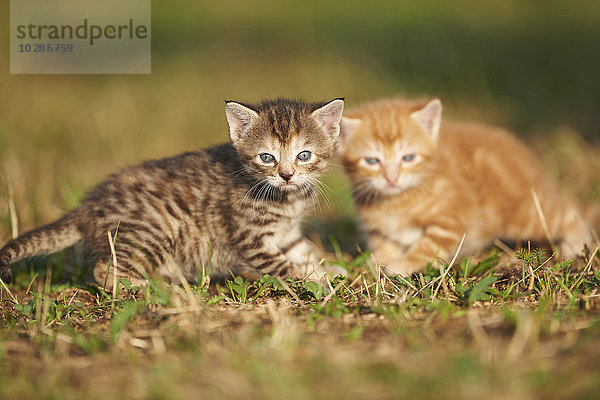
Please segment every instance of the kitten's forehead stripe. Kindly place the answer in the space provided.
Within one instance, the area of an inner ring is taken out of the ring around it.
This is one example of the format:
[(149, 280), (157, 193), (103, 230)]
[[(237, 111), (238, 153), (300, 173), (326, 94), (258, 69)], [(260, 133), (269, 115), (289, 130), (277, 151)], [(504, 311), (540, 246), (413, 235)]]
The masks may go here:
[(326, 102), (312, 103), (306, 103), (296, 100), (278, 98), (273, 100), (267, 100), (255, 105), (250, 104), (240, 103), (256, 111), (262, 117), (269, 127), (272, 135), (279, 140), (281, 144), (287, 143), (292, 136), (299, 134), (301, 130), (307, 128), (309, 118), (311, 113), (327, 104)]

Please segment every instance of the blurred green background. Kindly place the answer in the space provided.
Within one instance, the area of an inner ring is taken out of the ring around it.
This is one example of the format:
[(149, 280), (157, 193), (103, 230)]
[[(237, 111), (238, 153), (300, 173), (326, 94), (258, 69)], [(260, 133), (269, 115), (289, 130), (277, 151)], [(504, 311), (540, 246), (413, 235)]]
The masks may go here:
[[(397, 1), (264, 1), (214, 1), (154, 1), (152, 5), (152, 74), (87, 76), (10, 75), (8, 69), (8, 1), (0, 6), (0, 23), (4, 27), (0, 39), (0, 240), (10, 238), (9, 198), (15, 203), (21, 230), (46, 222), (76, 205), (84, 193), (109, 173), (142, 160), (200, 148), (227, 140), (223, 99), (254, 101), (273, 96), (289, 96), (315, 100), (345, 96), (348, 107), (380, 97), (397, 95), (442, 97), (448, 117), (476, 119), (505, 126), (523, 135), (538, 135), (567, 127), (590, 142), (597, 140), (600, 121), (600, 4), (599, 0), (555, 1)], [(324, 215), (340, 216), (352, 226), (352, 209), (344, 176), (336, 166), (326, 181), (334, 188), (333, 208), (323, 210)]]

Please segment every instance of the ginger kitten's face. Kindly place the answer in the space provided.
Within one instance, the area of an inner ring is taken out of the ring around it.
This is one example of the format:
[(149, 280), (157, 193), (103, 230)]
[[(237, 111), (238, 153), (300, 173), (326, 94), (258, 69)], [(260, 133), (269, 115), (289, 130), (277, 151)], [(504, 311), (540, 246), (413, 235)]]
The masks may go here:
[(371, 104), (350, 112), (342, 121), (342, 140), (344, 165), (353, 183), (355, 197), (367, 200), (378, 194), (395, 195), (419, 185), (420, 181), (427, 173), (436, 150), (438, 133), (441, 117), (441, 104), (438, 99), (434, 99), (425, 104), (408, 103), (400, 100), (389, 100)]
[(325, 104), (307, 104), (291, 100), (277, 99), (254, 106), (233, 102), (227, 102), (226, 109), (231, 138), (246, 169), (254, 175), (258, 180), (283, 190), (292, 190), (313, 184), (324, 170), (328, 162), (335, 154), (336, 144), (340, 131), (340, 124), (343, 108), (343, 100), (337, 99)]

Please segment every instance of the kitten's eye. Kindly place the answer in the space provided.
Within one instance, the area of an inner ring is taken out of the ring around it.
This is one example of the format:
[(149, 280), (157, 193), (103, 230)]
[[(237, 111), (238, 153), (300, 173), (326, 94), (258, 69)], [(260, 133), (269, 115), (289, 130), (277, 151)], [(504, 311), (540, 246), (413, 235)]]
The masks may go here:
[(402, 157), (402, 161), (407, 162), (411, 162), (415, 160), (416, 156), (417, 155), (413, 153), (411, 154), (407, 154)]
[(377, 158), (373, 157), (365, 157), (365, 160), (367, 164), (372, 165), (378, 164), (381, 161)]
[(310, 151), (302, 151), (297, 155), (297, 159), (301, 161), (307, 161), (311, 158), (312, 154)]
[(259, 157), (262, 162), (267, 164), (272, 163), (275, 161), (275, 157), (272, 155), (268, 153), (261, 153), (259, 156)]

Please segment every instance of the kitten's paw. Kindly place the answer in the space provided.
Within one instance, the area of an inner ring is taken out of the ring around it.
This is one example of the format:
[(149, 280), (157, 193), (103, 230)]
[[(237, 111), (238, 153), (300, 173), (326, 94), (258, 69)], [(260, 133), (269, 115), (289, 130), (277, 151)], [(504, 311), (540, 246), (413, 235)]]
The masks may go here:
[(305, 274), (306, 279), (317, 282), (321, 284), (326, 285), (326, 281), (325, 276), (328, 276), (331, 280), (335, 277), (340, 275), (344, 277), (348, 277), (348, 272), (343, 268), (339, 266), (332, 265), (328, 266), (319, 265), (317, 266), (313, 266), (308, 269)]
[(346, 278), (349, 276), (348, 271), (344, 268), (340, 266), (335, 265), (332, 265), (328, 266), (321, 266), (321, 269), (328, 275), (333, 278), (340, 275)]
[(581, 243), (575, 246), (568, 243), (562, 243), (558, 248), (558, 258), (564, 261), (569, 260), (574, 261), (582, 259), (588, 250), (587, 246)]
[(6, 256), (2, 256), (1, 258), (0, 256), (0, 277), (4, 283), (8, 284), (11, 283), (12, 279), (12, 271), (9, 265), (9, 260)]
[(396, 264), (386, 264), (381, 266), (384, 273), (389, 276), (394, 276), (398, 275), (404, 277), (412, 275), (414, 273), (419, 272), (423, 270), (424, 266), (413, 265), (402, 263), (398, 263)]

